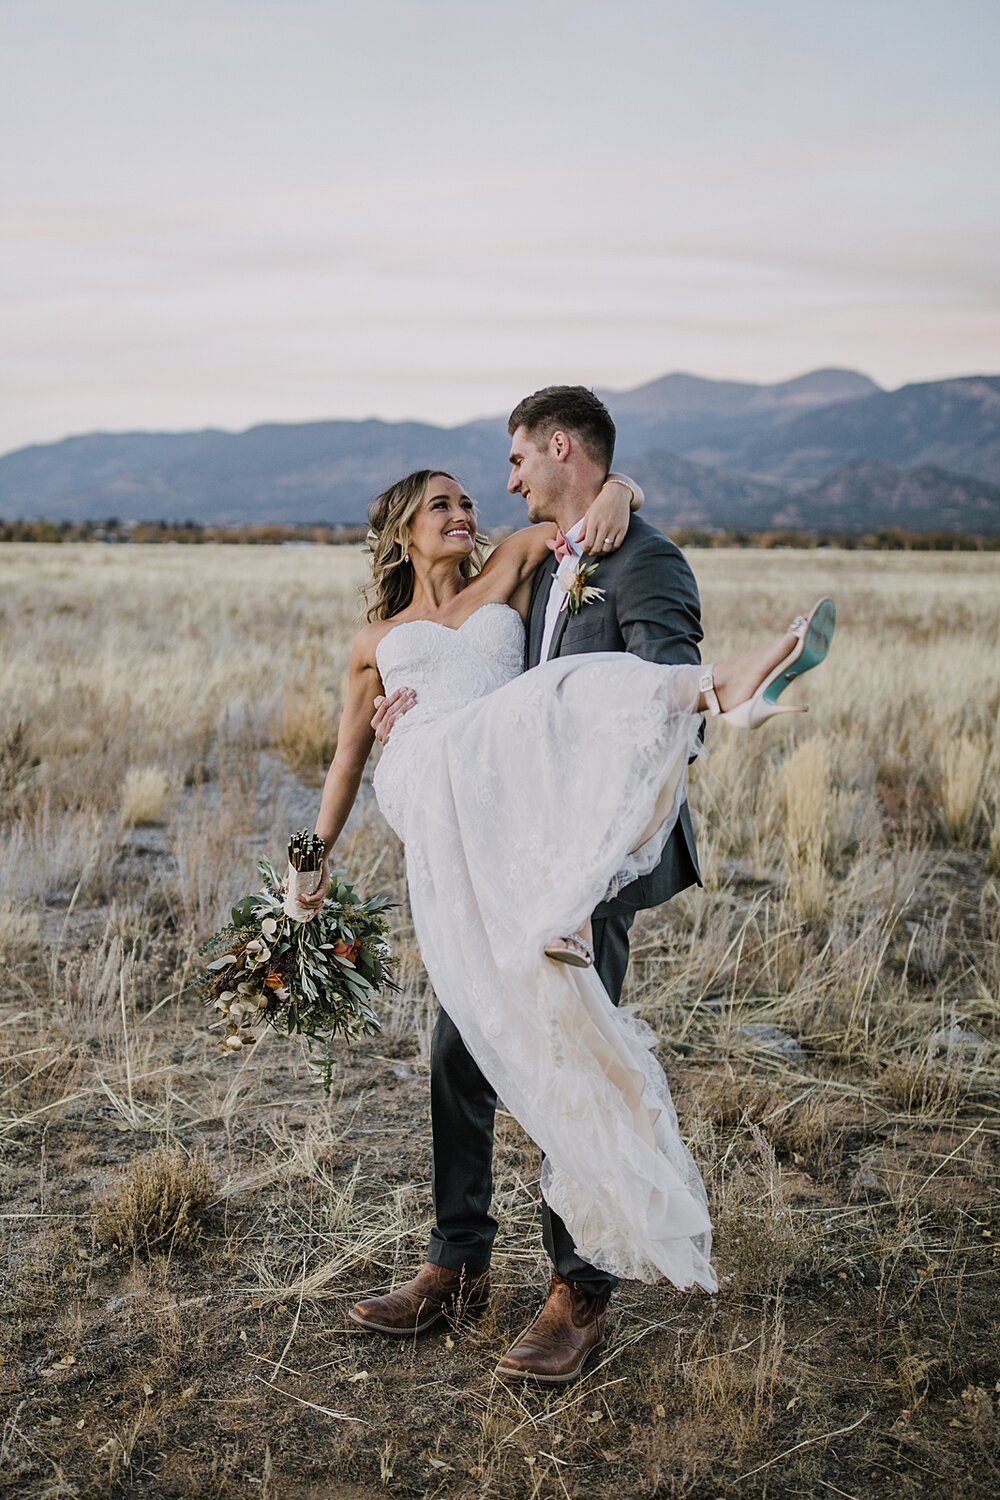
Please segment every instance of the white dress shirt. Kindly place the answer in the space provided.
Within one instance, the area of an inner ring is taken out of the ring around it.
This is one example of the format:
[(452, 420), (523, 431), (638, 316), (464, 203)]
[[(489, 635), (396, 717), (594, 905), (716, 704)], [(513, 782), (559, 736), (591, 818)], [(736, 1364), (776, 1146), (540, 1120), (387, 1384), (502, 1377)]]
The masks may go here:
[[(554, 568), (547, 605), (540, 654), (540, 662), (548, 660), (550, 650), (558, 616), (568, 597), (558, 582)], [(567, 540), (576, 556), (582, 555), (582, 549), (578, 544), (584, 532), (585, 517), (581, 517), (566, 533)]]

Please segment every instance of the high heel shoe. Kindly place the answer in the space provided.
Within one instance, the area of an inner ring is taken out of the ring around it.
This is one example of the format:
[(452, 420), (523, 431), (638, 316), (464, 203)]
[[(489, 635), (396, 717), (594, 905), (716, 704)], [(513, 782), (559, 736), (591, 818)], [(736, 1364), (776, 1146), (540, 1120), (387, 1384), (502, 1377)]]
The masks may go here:
[(573, 933), (546, 946), (543, 950), (546, 956), (555, 961), (573, 967), (588, 968), (593, 966), (595, 959), (593, 946), (579, 933)]
[(734, 727), (754, 729), (778, 714), (807, 712), (803, 706), (778, 704), (777, 700), (791, 681), (820, 664), (828, 653), (835, 628), (836, 610), (834, 602), (825, 597), (816, 604), (806, 617), (799, 616), (787, 628), (797, 639), (796, 645), (768, 675), (749, 698), (725, 713), (721, 710), (714, 682), (714, 666), (709, 666), (700, 681), (699, 686), (707, 701), (710, 715), (720, 717)]

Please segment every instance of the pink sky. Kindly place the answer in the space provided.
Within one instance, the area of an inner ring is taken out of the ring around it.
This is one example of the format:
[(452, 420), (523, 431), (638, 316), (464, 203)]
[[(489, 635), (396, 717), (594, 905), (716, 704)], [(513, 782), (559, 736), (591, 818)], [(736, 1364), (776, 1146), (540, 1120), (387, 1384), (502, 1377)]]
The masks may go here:
[(85, 430), (167, 429), (339, 416), (417, 417), (446, 424), (506, 408), (525, 390), (558, 379), (625, 388), (677, 368), (715, 377), (776, 380), (831, 363), (863, 369), (884, 384), (1000, 369), (1000, 115), (995, 84), (1000, 8), (973, 0), (843, 0), (835, 6), (786, 0), (673, 4), (670, 0), (513, 0), (503, 7), (379, 0), (351, 9), (308, 0), (157, 7), (118, 0), (36, 0), (5, 13), (0, 271), (0, 451)]

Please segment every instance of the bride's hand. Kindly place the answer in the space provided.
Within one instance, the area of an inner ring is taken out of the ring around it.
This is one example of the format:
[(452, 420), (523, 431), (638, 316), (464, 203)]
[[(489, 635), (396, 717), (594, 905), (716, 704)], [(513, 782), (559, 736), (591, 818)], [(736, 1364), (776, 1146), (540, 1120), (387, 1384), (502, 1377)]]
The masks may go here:
[(622, 475), (611, 474), (585, 515), (585, 528), (581, 541), (582, 551), (592, 557), (605, 555), (619, 548), (627, 535), (631, 511), (640, 508), (644, 497), (640, 488), (630, 479)]
[(299, 894), (296, 899), (298, 906), (305, 910), (315, 913), (320, 910), (330, 891), (332, 883), (328, 867), (324, 864), (323, 868), (318, 873), (318, 883), (308, 892)]

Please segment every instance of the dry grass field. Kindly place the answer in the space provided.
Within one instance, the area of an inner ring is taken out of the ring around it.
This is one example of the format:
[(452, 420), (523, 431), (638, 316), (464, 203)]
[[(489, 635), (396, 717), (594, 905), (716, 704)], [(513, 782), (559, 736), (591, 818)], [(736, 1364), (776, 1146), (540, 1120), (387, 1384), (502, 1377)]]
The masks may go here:
[(658, 1497), (986, 1497), (1000, 1492), (1000, 1225), (996, 1220), (1000, 1060), (1000, 595), (997, 556), (695, 551), (710, 657), (752, 640), (827, 591), (837, 596), (841, 624), (829, 665), (794, 691), (813, 711), (748, 738), (714, 729), (691, 786), (707, 885), (640, 919), (627, 998), (657, 1027), (682, 1123), (709, 1181), (722, 1286), (717, 1298), (628, 1284), (616, 1295), (610, 1346), (577, 1386), (545, 1393), (508, 1388), (492, 1379), (493, 1361), (533, 1315), (547, 1278), (539, 1237), (536, 1151), (507, 1116), (498, 1126), (496, 1300), (481, 1321), (411, 1343), (380, 1342), (346, 1322), (346, 1308), (364, 1292), (405, 1278), (421, 1257), (429, 1224), (428, 1034), (434, 1011), (407, 920), (400, 851), (367, 796), (338, 853), (362, 888), (396, 893), (402, 992), (385, 1003), (383, 1034), (346, 1050), (329, 1100), (296, 1045), (271, 1036), (242, 1057), (223, 1057), (190, 984), (197, 946), (253, 881), (255, 860), (313, 817), (322, 764), (333, 748), (339, 693), (366, 560), (356, 548), (0, 547), (0, 1237), (0, 1494), (42, 1500), (126, 1495), (215, 1500), (352, 1500), (385, 1495), (540, 1500)]

